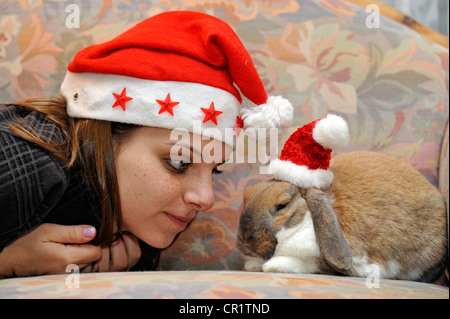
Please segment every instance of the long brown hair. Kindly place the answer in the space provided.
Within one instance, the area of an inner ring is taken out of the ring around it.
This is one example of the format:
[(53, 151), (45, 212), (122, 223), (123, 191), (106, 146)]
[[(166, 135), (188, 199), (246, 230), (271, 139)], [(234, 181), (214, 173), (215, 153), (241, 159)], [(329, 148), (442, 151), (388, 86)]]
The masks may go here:
[(28, 125), (19, 123), (9, 124), (11, 130), (20, 137), (37, 144), (51, 152), (67, 167), (79, 167), (83, 171), (91, 189), (95, 194), (101, 204), (102, 214), (102, 221), (98, 235), (95, 240), (96, 245), (110, 243), (117, 239), (117, 232), (120, 228), (121, 210), (119, 192), (114, 159), (114, 141), (120, 145), (131, 132), (140, 126), (135, 125), (123, 124), (91, 119), (78, 119), (72, 118), (67, 114), (65, 98), (60, 97), (52, 98), (35, 98), (16, 103), (6, 104), (25, 107), (39, 112), (46, 115), (47, 119), (59, 125), (63, 133), (63, 142), (53, 141), (36, 133), (33, 128)]

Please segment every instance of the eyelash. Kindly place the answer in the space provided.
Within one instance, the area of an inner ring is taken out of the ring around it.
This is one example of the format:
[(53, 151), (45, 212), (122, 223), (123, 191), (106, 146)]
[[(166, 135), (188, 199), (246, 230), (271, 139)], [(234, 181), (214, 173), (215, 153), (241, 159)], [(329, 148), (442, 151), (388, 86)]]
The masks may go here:
[[(186, 162), (181, 160), (178, 162), (174, 161), (170, 159), (165, 159), (165, 162), (169, 168), (170, 169), (174, 172), (178, 174), (184, 174), (191, 164), (190, 162)], [(213, 172), (212, 170), (213, 175), (217, 175), (223, 173), (223, 171), (218, 170), (217, 167), (214, 167)], [(184, 165), (183, 168), (179, 168), (175, 167), (172, 163), (176, 163), (182, 165)]]
[[(191, 163), (183, 161), (182, 160), (178, 161), (176, 161), (169, 159), (165, 159), (165, 163), (167, 164), (170, 169), (176, 173), (180, 174), (185, 172)], [(179, 168), (175, 166), (177, 164), (184, 165), (183, 168)]]

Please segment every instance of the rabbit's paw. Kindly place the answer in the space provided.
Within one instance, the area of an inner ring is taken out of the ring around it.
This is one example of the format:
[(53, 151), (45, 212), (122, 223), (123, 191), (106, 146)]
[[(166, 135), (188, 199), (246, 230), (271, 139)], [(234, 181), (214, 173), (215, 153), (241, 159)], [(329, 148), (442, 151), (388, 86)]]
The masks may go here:
[(313, 273), (318, 271), (317, 265), (312, 263), (307, 263), (297, 258), (286, 256), (277, 256), (270, 259), (261, 266), (264, 272), (289, 273)]
[(261, 272), (262, 270), (262, 266), (264, 262), (265, 261), (261, 258), (255, 257), (246, 257), (245, 260), (244, 269), (248, 271), (255, 272)]

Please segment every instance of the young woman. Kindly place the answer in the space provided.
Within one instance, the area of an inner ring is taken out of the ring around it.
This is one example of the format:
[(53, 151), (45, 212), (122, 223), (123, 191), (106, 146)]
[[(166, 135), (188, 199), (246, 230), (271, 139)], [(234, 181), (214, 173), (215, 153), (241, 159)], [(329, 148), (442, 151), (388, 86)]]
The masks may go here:
[[(119, 271), (133, 269), (155, 269), (160, 250), (169, 246), (177, 234), (185, 229), (200, 210), (206, 210), (213, 205), (212, 176), (233, 151), (233, 139), (227, 138), (227, 133), (236, 128), (253, 128), (290, 127), (293, 113), (292, 105), (280, 97), (268, 97), (249, 55), (231, 28), (220, 20), (205, 14), (190, 12), (167, 12), (145, 20), (113, 40), (81, 50), (70, 64), (61, 88), (62, 97), (33, 99), (0, 107), (0, 277), (64, 273), (68, 264), (77, 264), (82, 271)], [(241, 93), (256, 105), (252, 110), (241, 110)]]

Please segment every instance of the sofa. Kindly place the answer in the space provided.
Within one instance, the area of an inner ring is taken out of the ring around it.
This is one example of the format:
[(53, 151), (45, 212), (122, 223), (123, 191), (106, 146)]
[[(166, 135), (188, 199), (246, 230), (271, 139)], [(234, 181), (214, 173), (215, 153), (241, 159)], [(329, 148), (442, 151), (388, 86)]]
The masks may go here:
[[(161, 1), (157, 0), (88, 2), (79, 0), (70, 3), (30, 1), (0, 3), (0, 102), (11, 102), (29, 97), (57, 95), (67, 66), (77, 51), (86, 46), (108, 40), (143, 19), (163, 11), (174, 10), (195, 10), (215, 15), (231, 25), (250, 53), (269, 95), (282, 95), (294, 104), (295, 114), (292, 126), (284, 138), (301, 126), (330, 112), (341, 115), (348, 121), (351, 137), (350, 145), (341, 151), (370, 150), (390, 155), (411, 164), (442, 192), (448, 207), (449, 181), (448, 119), (449, 115), (449, 60), (448, 38), (437, 34), (438, 41), (411, 28), (411, 20), (392, 19), (392, 10), (376, 1), (369, 1), (376, 6), (369, 11), (365, 1), (325, 0), (305, 0)], [(243, 271), (243, 255), (235, 247), (235, 237), (243, 202), (243, 193), (247, 187), (270, 177), (260, 173), (261, 166), (255, 153), (247, 152), (242, 161), (221, 165), (223, 173), (214, 178), (215, 204), (210, 210), (202, 212), (162, 255), (157, 271), (78, 274), (70, 272), (66, 274), (0, 280), (0, 298), (142, 298), (213, 299), (380, 298), (412, 298), (449, 299), (448, 269), (439, 281), (433, 283), (311, 274), (284, 274)]]

